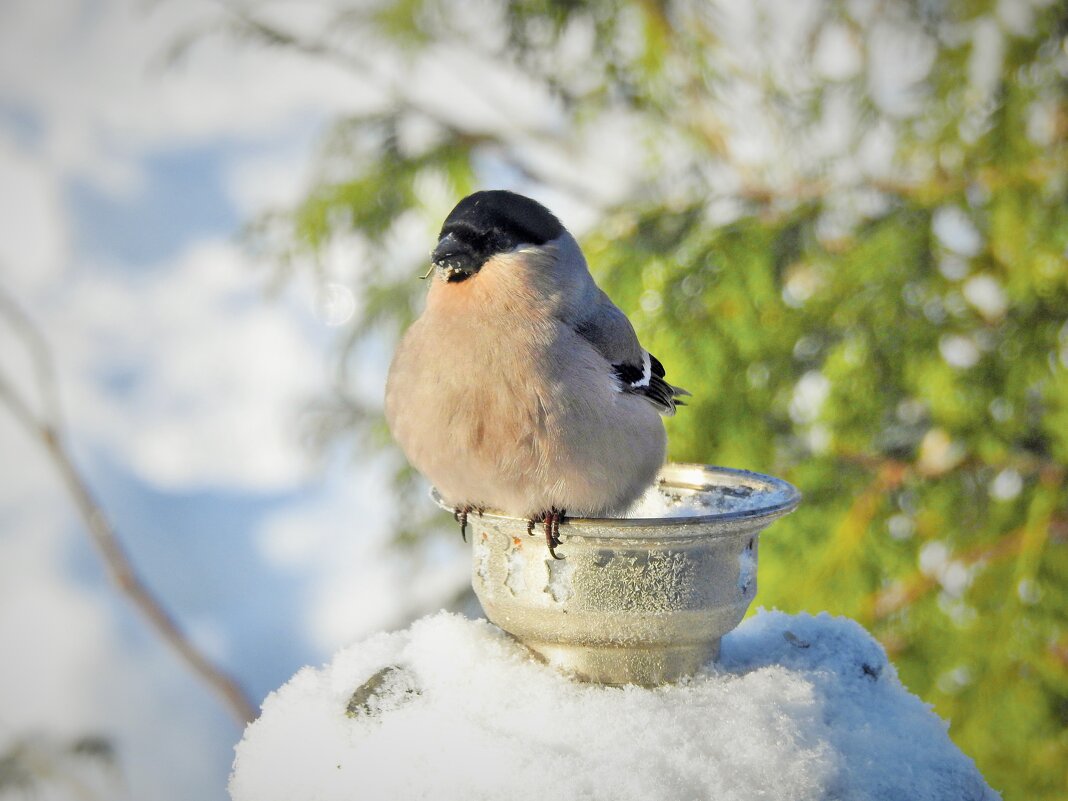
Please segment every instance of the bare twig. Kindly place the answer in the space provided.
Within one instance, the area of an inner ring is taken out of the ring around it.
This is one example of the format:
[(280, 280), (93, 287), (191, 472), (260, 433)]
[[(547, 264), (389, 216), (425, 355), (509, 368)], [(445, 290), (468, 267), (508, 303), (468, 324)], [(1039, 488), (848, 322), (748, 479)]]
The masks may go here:
[(7, 317), (21, 334), (29, 347), (41, 393), (47, 410), (44, 417), (36, 416), (27, 402), (4, 376), (0, 374), (0, 398), (23, 428), (36, 439), (50, 457), (89, 531), (93, 542), (105, 563), (112, 582), (121, 590), (156, 631), (181, 657), (194, 672), (219, 695), (235, 718), (242, 724), (253, 721), (257, 714), (256, 707), (237, 682), (212, 662), (191, 642), (159, 599), (135, 571), (113, 528), (73, 460), (62, 433), (51, 355), (44, 337), (30, 318), (4, 289), (0, 289), (0, 313)]

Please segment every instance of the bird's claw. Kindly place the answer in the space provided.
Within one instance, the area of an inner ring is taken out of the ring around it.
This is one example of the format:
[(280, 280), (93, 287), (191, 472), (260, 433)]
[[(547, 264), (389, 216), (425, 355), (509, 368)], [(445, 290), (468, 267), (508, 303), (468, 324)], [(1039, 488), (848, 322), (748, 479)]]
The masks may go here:
[(466, 530), (468, 521), (468, 517), (471, 512), (475, 512), (481, 519), (485, 511), (485, 507), (480, 506), (465, 505), (454, 507), (453, 512), (454, 519), (460, 526), (461, 535), (464, 542), (466, 542)]
[(460, 530), (463, 541), (466, 542), (466, 530), (468, 519), (468, 509), (465, 507), (456, 507), (453, 511), (454, 520), (460, 525)]
[(543, 523), (547, 546), (551, 557), (558, 560), (564, 558), (556, 554), (555, 548), (561, 544), (559, 537), (559, 526), (565, 515), (566, 511), (553, 507), (548, 511), (528, 520), (527, 531), (528, 535), (532, 535), (534, 527), (538, 522)]

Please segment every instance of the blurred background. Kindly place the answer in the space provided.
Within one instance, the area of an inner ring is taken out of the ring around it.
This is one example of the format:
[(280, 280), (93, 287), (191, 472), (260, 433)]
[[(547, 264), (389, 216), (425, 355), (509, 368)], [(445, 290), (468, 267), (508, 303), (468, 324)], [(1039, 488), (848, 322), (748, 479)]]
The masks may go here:
[(801, 487), (806, 502), (762, 543), (759, 603), (791, 612), (824, 610), (858, 619), (885, 645), (905, 684), (950, 723), (950, 735), (1007, 799), (1065, 799), (1068, 781), (1068, 7), (1052, 1), (624, 0), (203, 2), (116, 0), (6, 0), (0, 17), (0, 797), (221, 800), (242, 718), (301, 665), (322, 663), (339, 646), (444, 607), (478, 614), (467, 588), (467, 550), (391, 445), (380, 416), (385, 372), (395, 339), (420, 309), (427, 255), (443, 218), (460, 197), (478, 188), (512, 188), (545, 202), (582, 241), (594, 274), (694, 401), (668, 424), (671, 458), (774, 472)]

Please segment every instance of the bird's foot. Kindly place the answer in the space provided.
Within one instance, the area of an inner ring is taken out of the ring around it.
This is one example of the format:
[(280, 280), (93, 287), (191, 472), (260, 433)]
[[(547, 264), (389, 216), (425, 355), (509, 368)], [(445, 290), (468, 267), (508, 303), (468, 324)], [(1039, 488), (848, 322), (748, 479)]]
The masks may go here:
[(471, 512), (477, 513), (481, 518), (486, 508), (468, 505), (454, 507), (453, 512), (454, 519), (460, 526), (460, 530), (462, 538), (466, 543), (466, 530), (468, 521), (468, 517)]
[(546, 541), (549, 552), (554, 559), (563, 559), (555, 553), (555, 548), (561, 544), (559, 537), (559, 527), (566, 514), (566, 510), (553, 508), (528, 520), (527, 533), (532, 536), (534, 527), (538, 523), (543, 523)]

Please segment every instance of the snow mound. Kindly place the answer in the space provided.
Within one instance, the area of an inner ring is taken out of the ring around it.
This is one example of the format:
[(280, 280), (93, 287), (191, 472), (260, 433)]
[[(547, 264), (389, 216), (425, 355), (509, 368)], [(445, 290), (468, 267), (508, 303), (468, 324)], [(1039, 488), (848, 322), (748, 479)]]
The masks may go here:
[(343, 650), (323, 669), (305, 668), (265, 701), (261, 718), (249, 726), (238, 748), (230, 789), (234, 801), (461, 799), (652, 801), (690, 799), (793, 801), (837, 799), (881, 801), (885, 799), (987, 801), (998, 799), (974, 766), (948, 739), (946, 724), (900, 684), (881, 647), (858, 625), (846, 618), (759, 613), (722, 640), (722, 660), (684, 684), (653, 689), (603, 687), (575, 682), (531, 658), (526, 650), (491, 624), (442, 613), (416, 622), (406, 631), (378, 635)]

